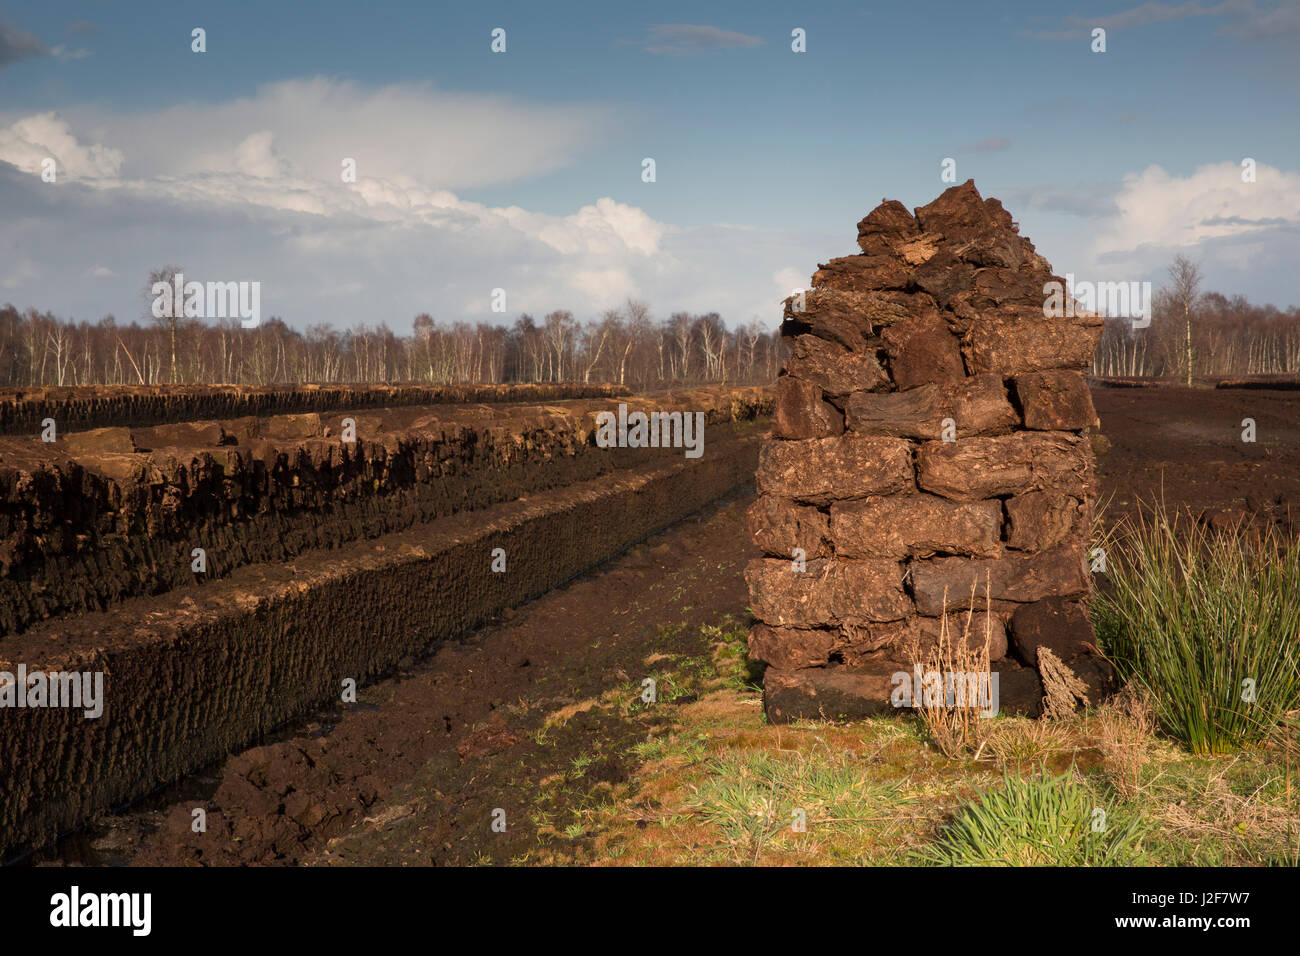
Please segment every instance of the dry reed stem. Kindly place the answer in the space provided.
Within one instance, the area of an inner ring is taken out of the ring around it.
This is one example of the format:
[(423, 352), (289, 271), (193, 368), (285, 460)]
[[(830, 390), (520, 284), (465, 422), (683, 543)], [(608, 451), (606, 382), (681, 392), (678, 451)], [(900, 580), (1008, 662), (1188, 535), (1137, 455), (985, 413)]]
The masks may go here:
[[(991, 632), (991, 583), (986, 581), (986, 612), (984, 642), (973, 648), (970, 641), (978, 585), (972, 581), (970, 604), (959, 641), (953, 641), (948, 622), (946, 590), (944, 597), (938, 642), (924, 653), (920, 650), (918, 638), (912, 641), (909, 655), (914, 674), (919, 669), (922, 674), (937, 673), (941, 677), (943, 689), (936, 701), (926, 701), (924, 693), (912, 701), (930, 737), (946, 757), (955, 758), (970, 752), (980, 738), (979, 724), (982, 709), (978, 687), (992, 687), (990, 660)], [(947, 690), (954, 675), (964, 676), (963, 693), (949, 700)], [(970, 677), (975, 678), (972, 690)]]

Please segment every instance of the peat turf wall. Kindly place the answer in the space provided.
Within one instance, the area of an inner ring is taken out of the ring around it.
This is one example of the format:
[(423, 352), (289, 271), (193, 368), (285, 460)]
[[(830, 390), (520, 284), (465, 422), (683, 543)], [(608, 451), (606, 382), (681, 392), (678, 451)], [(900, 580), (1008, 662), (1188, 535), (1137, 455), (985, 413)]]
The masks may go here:
[[(983, 200), (970, 181), (911, 213), (896, 201), (886, 201), (858, 224), (859, 254), (820, 265), (810, 289), (786, 300), (784, 330), (792, 352), (777, 385), (773, 435), (763, 446), (757, 479), (759, 495), (750, 516), (754, 540), (766, 555), (746, 569), (755, 619), (749, 653), (766, 664), (767, 713), (775, 720), (872, 712), (889, 707), (889, 675), (907, 667), (912, 650), (934, 646), (946, 617), (951, 633), (966, 634), (980, 644), (1008, 671), (1037, 668), (1044, 645), (1097, 688), (1106, 671), (1087, 651), (1093, 636), (1085, 608), (1091, 582), (1086, 558), (1097, 490), (1089, 432), (1098, 424), (1084, 376), (1102, 331), (1102, 319), (1095, 314), (1048, 308), (1051, 283), (1063, 284), (996, 199)], [(1030, 674), (1003, 674), (1019, 708), (1032, 711), (1041, 696)]]

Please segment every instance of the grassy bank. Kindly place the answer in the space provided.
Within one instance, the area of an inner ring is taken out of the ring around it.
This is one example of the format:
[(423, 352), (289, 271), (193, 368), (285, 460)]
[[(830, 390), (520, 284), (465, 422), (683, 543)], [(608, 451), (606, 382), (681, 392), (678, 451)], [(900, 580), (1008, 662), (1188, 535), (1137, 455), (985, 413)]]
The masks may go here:
[(814, 721), (773, 727), (763, 719), (760, 690), (744, 658), (745, 625), (731, 618), (697, 629), (698, 652), (646, 660), (659, 699), (647, 705), (640, 682), (631, 680), (595, 700), (553, 715), (544, 733), (559, 736), (578, 712), (586, 734), (596, 721), (630, 742), (617, 758), (631, 770), (619, 782), (595, 781), (583, 766), (541, 782), (533, 820), (539, 827), (538, 850), (514, 861), (632, 865), (838, 865), (1015, 864), (1295, 865), (1300, 854), (1300, 777), (1289, 752), (1296, 750), (1295, 729), (1224, 756), (1201, 756), (1160, 735), (1151, 708), (1135, 695), (1066, 720), (1047, 722), (1001, 716), (984, 722), (977, 752), (956, 759), (945, 757), (929, 741), (921, 721), (911, 715), (881, 717), (848, 725)]

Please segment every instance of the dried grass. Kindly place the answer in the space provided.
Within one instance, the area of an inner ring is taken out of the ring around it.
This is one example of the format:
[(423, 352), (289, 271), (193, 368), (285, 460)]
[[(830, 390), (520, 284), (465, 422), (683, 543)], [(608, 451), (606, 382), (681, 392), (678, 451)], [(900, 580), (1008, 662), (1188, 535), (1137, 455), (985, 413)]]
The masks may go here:
[(948, 621), (946, 591), (944, 599), (939, 638), (934, 646), (923, 651), (915, 638), (908, 651), (913, 673), (942, 675), (944, 691), (936, 700), (927, 700), (927, 695), (920, 695), (912, 702), (926, 729), (928, 736), (946, 757), (955, 758), (974, 752), (978, 757), (982, 706), (977, 692), (973, 692), (968, 679), (963, 682), (964, 693), (948, 694), (954, 676), (975, 677), (976, 687), (991, 687), (990, 650), (992, 633), (990, 583), (986, 581), (986, 606), (984, 642), (973, 647), (970, 639), (974, 625), (977, 585), (972, 582), (970, 607), (966, 612), (960, 637), (954, 640)]

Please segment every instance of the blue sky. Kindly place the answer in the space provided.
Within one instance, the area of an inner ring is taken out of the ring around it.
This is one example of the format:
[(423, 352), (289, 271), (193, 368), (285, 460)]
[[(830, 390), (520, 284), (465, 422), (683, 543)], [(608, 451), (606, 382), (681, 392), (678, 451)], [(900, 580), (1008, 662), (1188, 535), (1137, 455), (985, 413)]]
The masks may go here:
[[(1179, 251), (1203, 262), (1207, 286), (1284, 306), (1300, 302), (1293, 276), (1300, 245), (1300, 4), (1293, 2), (929, 3), (902, 4), (354, 4), (56, 2), (0, 10), (0, 300), (86, 319), (143, 316), (142, 284), (150, 267), (178, 262), (192, 278), (262, 281), (264, 310), (294, 324), (384, 322), (404, 331), (420, 310), (442, 319), (504, 319), (566, 307), (585, 317), (636, 295), (658, 313), (719, 310), (729, 323), (778, 324), (780, 299), (829, 257), (856, 252), (854, 223), (885, 196), (918, 206), (941, 192), (940, 162), (955, 158), (958, 182), (973, 177), (984, 195), (1000, 197), (1057, 271), (1095, 279), (1156, 279)], [(507, 289), (507, 315), (489, 313), (491, 289)], [(357, 159), (358, 183), (340, 182), (341, 158)], [(1243, 157), (1258, 162), (1256, 183), (1239, 181)], [(506, 29), (506, 53), (489, 51), (492, 28)], [(207, 53), (191, 52), (192, 28), (207, 30)], [(56, 157), (56, 183), (41, 181), (41, 159)], [(807, 31), (807, 53), (791, 52), (793, 28)], [(1092, 52), (1090, 31), (1106, 28), (1106, 53)], [(656, 182), (641, 182), (642, 158), (655, 158)]]

